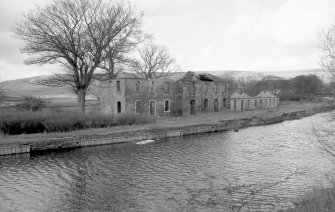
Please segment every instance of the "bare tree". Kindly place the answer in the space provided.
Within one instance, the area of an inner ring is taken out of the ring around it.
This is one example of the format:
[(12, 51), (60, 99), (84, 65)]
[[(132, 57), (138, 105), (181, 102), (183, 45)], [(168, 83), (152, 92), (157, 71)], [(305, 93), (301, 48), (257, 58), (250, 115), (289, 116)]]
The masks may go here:
[[(320, 35), (319, 35), (322, 53), (321, 60), (321, 65), (326, 69), (329, 74), (330, 82), (335, 83), (335, 24), (326, 29), (322, 31)], [(335, 119), (334, 115), (330, 115), (330, 120), (324, 120), (324, 125), (322, 128), (320, 123), (313, 125), (313, 133), (315, 138), (314, 144), (322, 150), (327, 153), (335, 157), (335, 144), (333, 141), (335, 136), (334, 123)], [(325, 97), (323, 100), (330, 103), (334, 104), (334, 99)]]
[(24, 19), (15, 27), (14, 32), (18, 38), (27, 42), (26, 46), (21, 51), (28, 54), (30, 58), (26, 60), (26, 64), (38, 64), (40, 65), (57, 63), (63, 65), (65, 69), (64, 73), (55, 75), (49, 79), (41, 82), (43, 85), (60, 87), (68, 85), (72, 87), (78, 96), (79, 108), (81, 112), (85, 113), (85, 97), (88, 89), (93, 80), (97, 79), (101, 80), (115, 77), (119, 71), (122, 71), (123, 65), (129, 61), (127, 54), (139, 43), (143, 41), (142, 24), (142, 14), (136, 14), (131, 6), (109, 0), (97, 0), (93, 1), (87, 0), (54, 0), (52, 3), (44, 8), (37, 8), (29, 13), (24, 15)]
[(35, 111), (40, 111), (46, 108), (46, 102), (40, 98), (27, 95), (29, 96), (22, 96), (22, 102), (18, 104), (15, 106), (17, 110), (24, 111), (34, 112)]
[(320, 46), (323, 53), (322, 57), (321, 58), (321, 64), (328, 72), (331, 76), (331, 79), (334, 80), (335, 78), (335, 25), (332, 25), (331, 27), (326, 30), (322, 31), (319, 37), (320, 37)]
[(162, 46), (157, 45), (151, 42), (147, 42), (144, 46), (138, 50), (139, 55), (137, 59), (133, 60), (131, 64), (131, 69), (142, 77), (146, 79), (155, 79), (168, 76), (172, 73), (178, 70), (178, 68), (175, 62), (175, 59), (171, 56), (166, 48)]

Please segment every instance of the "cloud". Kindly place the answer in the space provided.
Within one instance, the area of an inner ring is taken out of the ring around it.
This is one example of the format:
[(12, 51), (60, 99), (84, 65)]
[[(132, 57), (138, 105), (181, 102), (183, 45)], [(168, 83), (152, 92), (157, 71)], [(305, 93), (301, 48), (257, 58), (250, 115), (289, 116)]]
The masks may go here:
[(20, 40), (16, 40), (18, 39), (13, 38), (13, 34), (10, 32), (0, 32), (0, 47), (1, 45), (0, 52), (0, 58), (3, 60), (7, 61), (7, 63), (20, 64), (22, 64), (23, 59), (23, 55), (21, 55), (19, 49), (25, 44)]
[(317, 34), (322, 28), (327, 27), (330, 23), (334, 22), (335, 6), (335, 1), (329, 0), (320, 0), (316, 1), (312, 0), (291, 0), (286, 3), (275, 15), (275, 20), (274, 24), (276, 24), (275, 38), (277, 42), (281, 45), (290, 46), (298, 46), (315, 45), (318, 40)]
[[(215, 70), (230, 69), (275, 71), (280, 70), (307, 69), (319, 67), (319, 51), (317, 47), (318, 41), (317, 33), (322, 28), (326, 27), (335, 22), (335, 0), (252, 0), (213, 0), (209, 1), (197, 0), (129, 0), (137, 9), (144, 11), (144, 31), (154, 35), (156, 43), (166, 46), (184, 70)], [(42, 73), (33, 67), (22, 65), (23, 57), (17, 50), (23, 46), (21, 42), (11, 37), (9, 30), (20, 17), (20, 12), (27, 11), (36, 5), (44, 5), (51, 1), (40, 0), (26, 1), (13, 0), (0, 2), (0, 60), (4, 61), (0, 72), (16, 72), (17, 74), (7, 74), (7, 76), (14, 77), (26, 76), (29, 70), (34, 74)], [(26, 71), (16, 71), (21, 68)]]

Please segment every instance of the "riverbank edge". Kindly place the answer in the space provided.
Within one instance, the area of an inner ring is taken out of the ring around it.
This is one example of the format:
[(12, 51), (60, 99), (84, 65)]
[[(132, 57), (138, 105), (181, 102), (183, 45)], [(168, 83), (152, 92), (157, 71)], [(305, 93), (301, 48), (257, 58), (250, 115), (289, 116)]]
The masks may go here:
[(41, 140), (30, 139), (23, 142), (6, 144), (0, 145), (0, 156), (24, 153), (67, 149), (110, 144), (114, 144), (130, 142), (135, 142), (152, 139), (153, 140), (158, 140), (173, 137), (178, 137), (206, 133), (228, 131), (232, 130), (237, 131), (244, 128), (255, 126), (267, 125), (284, 122), (285, 121), (299, 119), (319, 113), (324, 112), (331, 111), (335, 109), (334, 107), (316, 107), (309, 110), (303, 110), (286, 113), (282, 113), (281, 115), (276, 115), (265, 118), (255, 116), (246, 118), (242, 118), (227, 120), (223, 120), (216, 123), (206, 123), (191, 125), (180, 127), (173, 127), (156, 128), (154, 127), (146, 129), (136, 129), (118, 132), (112, 132), (101, 134), (91, 134), (57, 138), (49, 138)]

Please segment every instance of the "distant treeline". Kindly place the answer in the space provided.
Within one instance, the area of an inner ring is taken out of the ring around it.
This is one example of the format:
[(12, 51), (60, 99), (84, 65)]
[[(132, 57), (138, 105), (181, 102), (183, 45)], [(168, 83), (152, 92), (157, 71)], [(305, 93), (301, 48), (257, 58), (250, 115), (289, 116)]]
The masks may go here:
[(276, 95), (283, 100), (291, 100), (295, 101), (304, 100), (310, 100), (316, 96), (321, 96), (330, 95), (334, 94), (335, 82), (326, 83), (322, 80), (316, 75), (311, 74), (309, 75), (302, 75), (289, 79), (285, 79), (280, 77), (274, 76), (267, 76), (259, 80), (251, 78), (242, 78), (233, 82), (233, 89), (237, 90), (241, 90), (246, 93), (252, 96), (256, 95), (260, 92), (266, 90)]

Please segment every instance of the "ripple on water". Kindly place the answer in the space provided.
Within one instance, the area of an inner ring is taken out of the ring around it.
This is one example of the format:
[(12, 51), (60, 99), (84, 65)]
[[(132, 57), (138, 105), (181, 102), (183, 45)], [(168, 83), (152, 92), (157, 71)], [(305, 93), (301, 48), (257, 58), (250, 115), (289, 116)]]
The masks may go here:
[(32, 156), (14, 157), (6, 157), (0, 161), (0, 211), (16, 210), (20, 211), (89, 211), (93, 210), (118, 211), (169, 211), (178, 209), (176, 202), (168, 200), (172, 197), (182, 200), (187, 198), (187, 188), (204, 187), (203, 180), (206, 175), (215, 175), (220, 183), (224, 183), (226, 179), (238, 178), (239, 183), (245, 183), (274, 182), (283, 179), (296, 170), (305, 171), (305, 174), (295, 176), (288, 181), (267, 191), (271, 195), (275, 194), (284, 198), (297, 198), (313, 186), (326, 183), (324, 175), (328, 173), (335, 174), (331, 168), (334, 162), (328, 156), (323, 154), (311, 144), (312, 136), (311, 132), (312, 122), (317, 122), (322, 115), (318, 115), (310, 118), (285, 122), (279, 124), (249, 128), (234, 132), (207, 134), (177, 138), (173, 138), (144, 145), (127, 144), (84, 148), (63, 152), (58, 152)]

